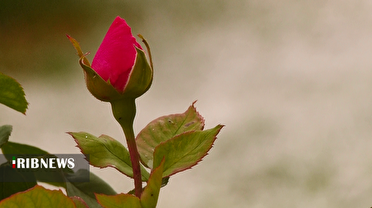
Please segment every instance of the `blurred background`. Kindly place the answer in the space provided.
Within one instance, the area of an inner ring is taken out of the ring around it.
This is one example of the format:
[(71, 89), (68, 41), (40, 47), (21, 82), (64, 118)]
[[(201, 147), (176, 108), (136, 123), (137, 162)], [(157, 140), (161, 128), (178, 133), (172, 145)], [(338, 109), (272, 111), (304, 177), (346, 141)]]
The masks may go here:
[[(124, 143), (123, 133), (111, 114), (110, 104), (97, 101), (85, 87), (83, 75), (76, 53), (65, 34), (70, 35), (79, 41), (83, 51), (91, 51), (87, 59), (92, 59), (111, 23), (117, 15), (126, 19), (134, 34), (142, 34), (149, 42), (152, 50), (155, 72), (152, 88), (137, 100), (138, 113), (135, 122), (136, 134), (150, 121), (162, 115), (184, 112), (193, 101), (197, 100), (196, 107), (206, 120), (206, 128), (211, 128), (221, 123), (225, 125), (209, 154), (200, 164), (171, 178), (169, 184), (161, 190), (158, 207), (166, 208), (175, 207), (185, 208), (194, 207), (330, 207), (372, 207), (372, 69), (372, 1), (319, 0), (311, 1), (237, 0), (225, 1), (221, 0), (157, 1), (39, 0), (35, 1), (1, 0), (0, 5), (0, 71), (13, 77), (23, 85), (29, 105), (25, 116), (4, 106), (0, 106), (0, 125), (9, 124), (13, 125), (12, 141), (37, 146), (51, 153), (80, 153), (72, 138), (64, 132), (85, 131), (96, 135), (107, 134)], [(126, 192), (133, 187), (132, 181), (111, 168), (101, 169), (90, 169), (105, 180), (118, 192)]]

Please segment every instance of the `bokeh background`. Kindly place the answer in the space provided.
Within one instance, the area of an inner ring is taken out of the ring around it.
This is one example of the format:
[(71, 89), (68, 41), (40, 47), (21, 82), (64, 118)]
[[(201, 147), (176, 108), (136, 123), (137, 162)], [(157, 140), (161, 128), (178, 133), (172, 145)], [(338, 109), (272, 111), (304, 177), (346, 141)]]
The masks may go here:
[[(372, 207), (372, 52), (372, 1), (321, 0), (309, 1), (242, 0), (136, 1), (93, 0), (73, 1), (39, 0), (35, 1), (1, 0), (0, 5), (0, 71), (17, 79), (23, 85), (29, 105), (26, 116), (0, 105), (0, 124), (13, 124), (12, 141), (34, 145), (53, 153), (80, 153), (72, 138), (64, 132), (71, 131), (85, 131), (95, 135), (106, 134), (124, 142), (123, 134), (112, 116), (109, 104), (98, 101), (91, 96), (86, 88), (76, 52), (64, 34), (68, 34), (79, 41), (84, 51), (91, 51), (88, 57), (91, 61), (112, 21), (119, 15), (127, 20), (134, 34), (141, 33), (150, 43), (153, 55), (155, 75), (152, 87), (146, 94), (137, 100), (138, 112), (135, 122), (136, 133), (150, 121), (160, 116), (185, 111), (192, 102), (197, 100), (196, 107), (206, 120), (206, 129), (221, 123), (225, 125), (209, 155), (198, 165), (192, 169), (175, 175), (160, 193), (159, 207), (222, 207), (325, 207)], [(132, 181), (110, 168), (102, 169), (92, 167), (92, 171), (107, 181), (118, 192), (126, 192), (133, 187)]]

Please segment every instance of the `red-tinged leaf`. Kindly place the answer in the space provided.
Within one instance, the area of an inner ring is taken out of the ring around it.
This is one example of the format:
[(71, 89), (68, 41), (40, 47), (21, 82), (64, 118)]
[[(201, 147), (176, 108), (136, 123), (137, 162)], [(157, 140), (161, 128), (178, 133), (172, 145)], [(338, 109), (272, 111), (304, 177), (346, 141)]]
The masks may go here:
[[(130, 157), (128, 150), (119, 142), (112, 138), (106, 135), (102, 135), (98, 138), (90, 134), (83, 132), (70, 132), (69, 134), (74, 137), (75, 140), (81, 150), (83, 154), (89, 155), (90, 163), (93, 166), (102, 168), (109, 167), (113, 167), (129, 177), (133, 177), (133, 172), (131, 164)], [(141, 166), (142, 180), (147, 181), (150, 174)]]
[(0, 202), (0, 207), (5, 208), (26, 208), (24, 207), (30, 208), (51, 207), (55, 207), (74, 208), (75, 206), (73, 200), (63, 194), (61, 190), (48, 190), (41, 186), (37, 185), (35, 187), (23, 192), (20, 192), (9, 197), (1, 201)]
[(162, 185), (162, 178), (164, 166), (164, 160), (163, 160), (160, 165), (160, 166), (154, 169), (153, 170), (148, 181), (147, 185), (144, 190), (141, 196), (141, 202), (142, 208), (155, 208), (157, 203), (160, 190), (160, 189)]
[(152, 168), (153, 158), (153, 154), (154, 150), (159, 144), (185, 132), (198, 130), (202, 130), (204, 127), (204, 120), (202, 116), (197, 112), (194, 106), (195, 101), (184, 113), (180, 114), (174, 114), (160, 117), (150, 122), (137, 136), (136, 141), (142, 164), (143, 163), (146, 167)]
[(155, 148), (154, 155), (154, 162), (153, 166), (156, 167), (160, 165), (161, 161), (165, 158), (164, 170), (163, 177), (169, 176), (176, 173), (190, 168), (198, 163), (205, 156), (211, 148), (215, 140), (218, 133), (222, 129), (223, 125), (218, 125), (214, 128), (202, 131), (198, 130), (198, 131), (187, 132), (177, 136), (167, 141), (162, 143)]
[(89, 208), (89, 207), (84, 201), (82, 198), (74, 196), (75, 197), (70, 197), (73, 201), (76, 207), (77, 208)]
[(140, 199), (137, 197), (133, 195), (127, 194), (120, 194), (113, 196), (109, 196), (101, 194), (96, 194), (97, 201), (98, 201), (100, 205), (101, 205), (105, 208), (142, 208), (141, 206)]

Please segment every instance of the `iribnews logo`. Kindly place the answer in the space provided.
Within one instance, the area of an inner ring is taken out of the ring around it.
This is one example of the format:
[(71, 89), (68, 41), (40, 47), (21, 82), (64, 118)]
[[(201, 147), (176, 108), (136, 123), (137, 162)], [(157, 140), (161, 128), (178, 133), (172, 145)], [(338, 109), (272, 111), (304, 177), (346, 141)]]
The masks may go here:
[(0, 154), (0, 182), (33, 182), (37, 181), (46, 182), (90, 182), (90, 174), (89, 155), (79, 154), (42, 154), (44, 155), (36, 154), (32, 155), (16, 154)]
[(63, 169), (68, 168), (73, 169), (75, 166), (75, 159), (70, 157), (71, 158), (26, 158), (18, 157), (13, 156), (12, 161), (12, 166), (13, 168), (22, 169), (36, 169), (40, 168), (51, 169), (57, 169), (55, 168)]

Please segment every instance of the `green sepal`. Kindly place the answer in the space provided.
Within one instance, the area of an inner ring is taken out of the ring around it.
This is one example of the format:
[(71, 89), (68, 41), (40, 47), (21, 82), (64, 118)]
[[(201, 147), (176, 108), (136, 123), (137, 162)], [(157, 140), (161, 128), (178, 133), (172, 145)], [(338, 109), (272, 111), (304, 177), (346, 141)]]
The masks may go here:
[(128, 82), (124, 88), (123, 92), (123, 96), (127, 98), (136, 98), (140, 96), (146, 92), (150, 87), (152, 83), (153, 77), (153, 71), (148, 62), (145, 55), (144, 51), (136, 47), (137, 54), (136, 57), (136, 61), (133, 67), (130, 75), (128, 79)]
[(90, 64), (88, 60), (86, 58), (81, 49), (80, 45), (75, 39), (70, 36), (66, 34), (66, 35), (70, 41), (72, 43), (78, 54), (79, 58), (83, 58), (83, 62), (87, 65), (90, 66)]
[(88, 65), (84, 63), (84, 61), (85, 57), (81, 57), (83, 58), (80, 58), (79, 62), (84, 71), (84, 74), (87, 87), (93, 96), (102, 101), (106, 101), (107, 102), (121, 99), (124, 95), (120, 93), (109, 83), (111, 82), (107, 82)]
[(119, 99), (122, 95), (122, 94), (117, 91), (109, 82), (107, 82), (98, 74), (92, 69), (90, 64), (87, 58), (86, 59), (86, 54), (83, 53), (79, 44), (75, 39), (68, 35), (67, 36), (73, 45), (77, 52), (80, 59), (79, 60), (80, 65), (83, 69), (87, 87), (93, 96), (102, 101), (110, 101)]
[(124, 92), (120, 92), (111, 85), (110, 81), (106, 81), (87, 64), (85, 56), (81, 57), (79, 61), (80, 64), (83, 69), (87, 87), (93, 96), (102, 101), (110, 102), (118, 100), (132, 98), (136, 98), (140, 96), (146, 92), (150, 88), (153, 78), (153, 72), (146, 59), (145, 53), (141, 49), (136, 48), (137, 52), (136, 62), (134, 66), (128, 79), (128, 82), (123, 91)]

